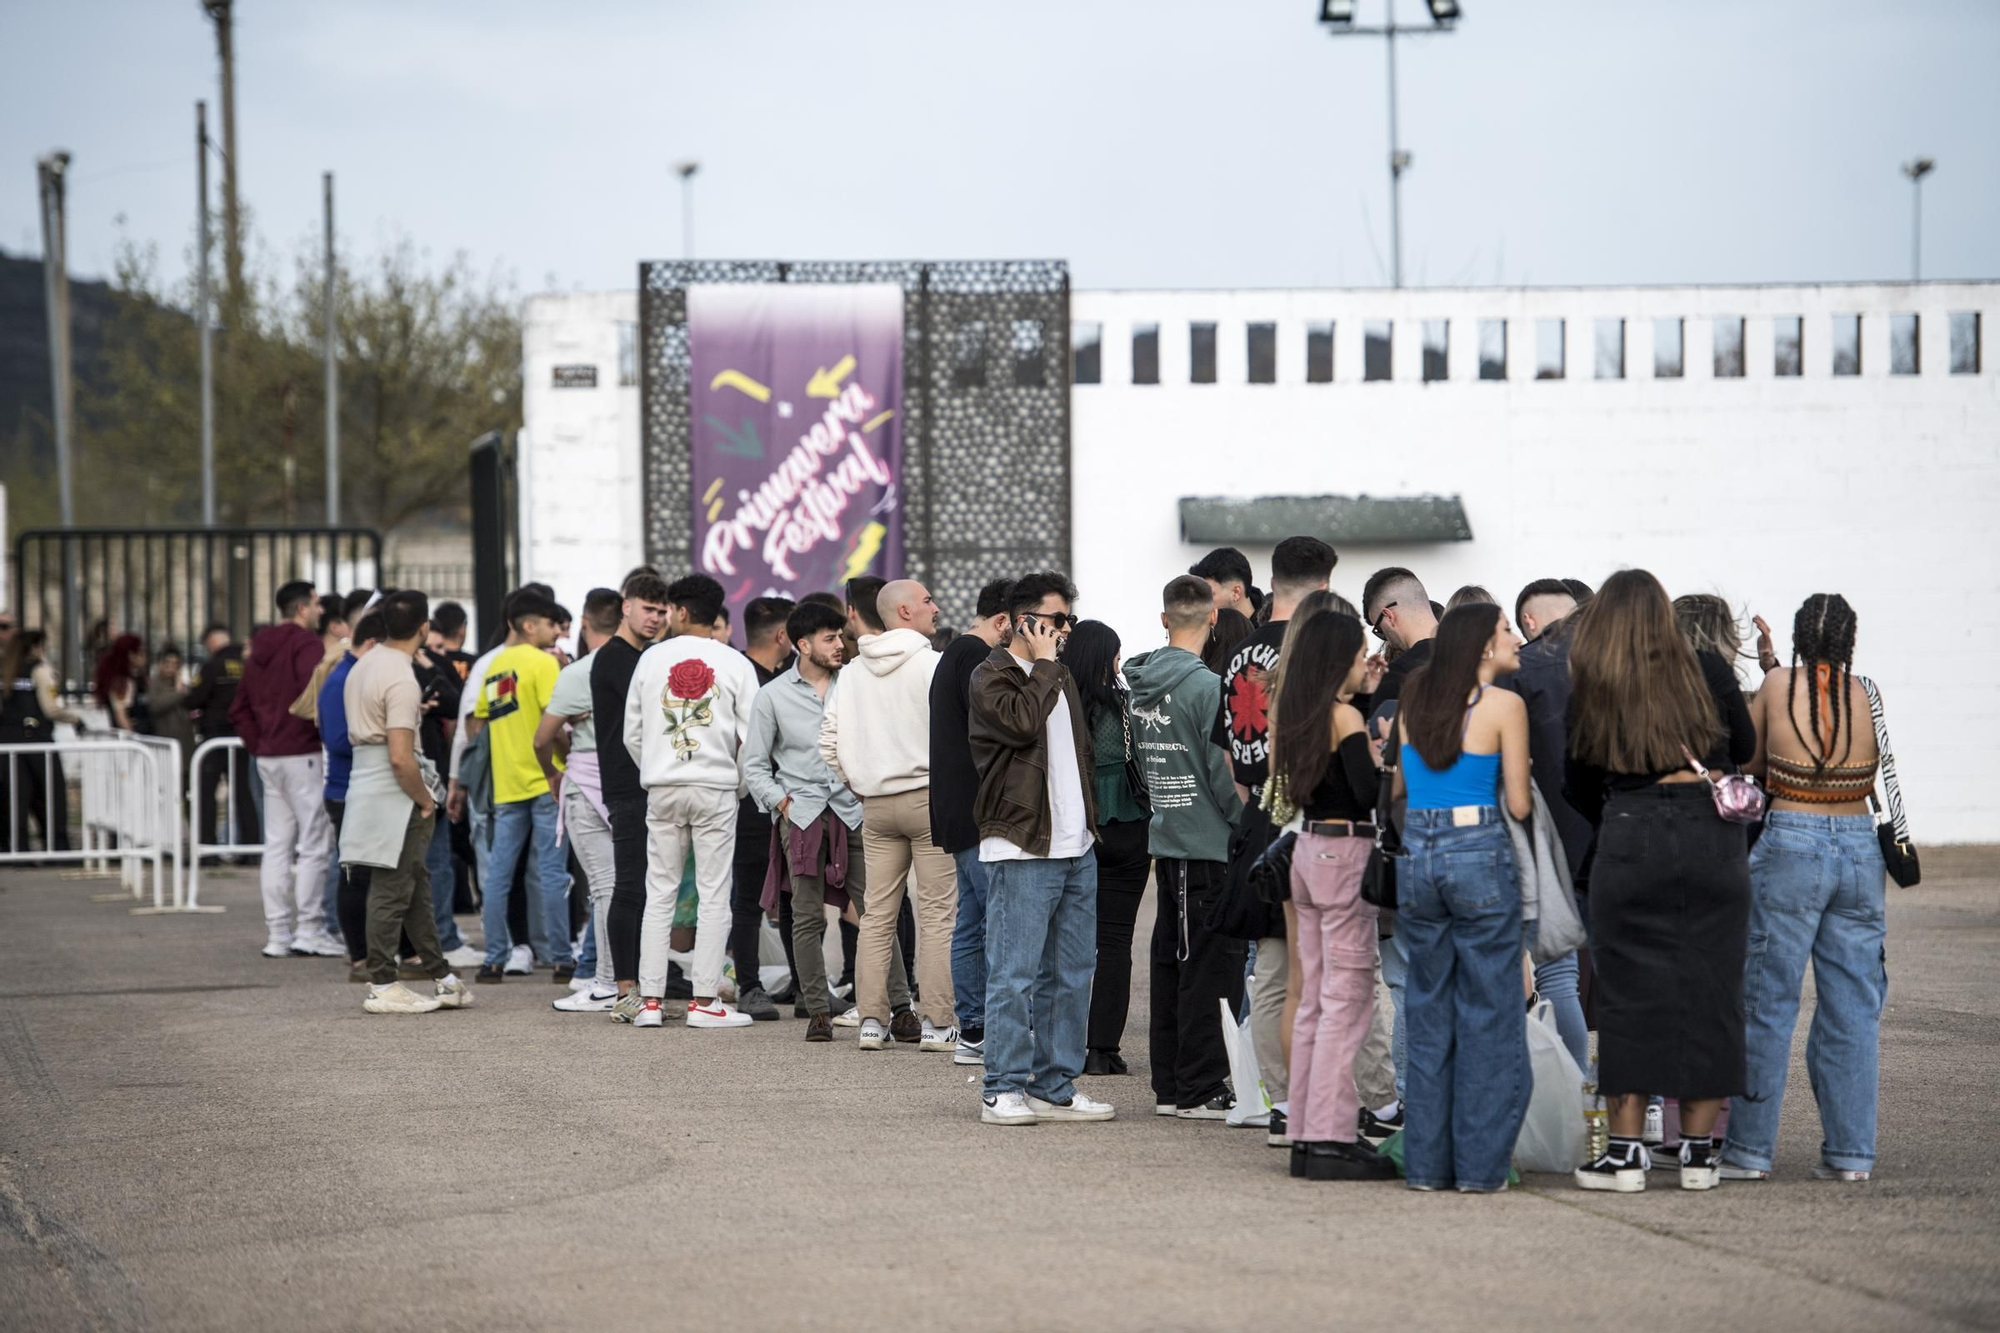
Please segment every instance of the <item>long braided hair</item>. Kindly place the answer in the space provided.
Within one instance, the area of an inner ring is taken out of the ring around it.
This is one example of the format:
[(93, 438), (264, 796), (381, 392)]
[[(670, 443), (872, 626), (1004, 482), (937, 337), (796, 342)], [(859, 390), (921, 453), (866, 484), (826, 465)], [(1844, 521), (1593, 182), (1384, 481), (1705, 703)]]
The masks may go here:
[[(1786, 705), (1790, 716), (1799, 676), (1805, 675), (1808, 686), (1808, 711), (1815, 773), (1823, 773), (1845, 729), (1846, 735), (1840, 758), (1844, 764), (1852, 750), (1852, 729), (1843, 725), (1843, 706), (1847, 700), (1857, 621), (1854, 610), (1840, 594), (1813, 593), (1795, 614), (1792, 638), (1793, 652)], [(1831, 736), (1821, 736), (1819, 666), (1828, 666)], [(1830, 683), (1837, 676), (1837, 688)]]

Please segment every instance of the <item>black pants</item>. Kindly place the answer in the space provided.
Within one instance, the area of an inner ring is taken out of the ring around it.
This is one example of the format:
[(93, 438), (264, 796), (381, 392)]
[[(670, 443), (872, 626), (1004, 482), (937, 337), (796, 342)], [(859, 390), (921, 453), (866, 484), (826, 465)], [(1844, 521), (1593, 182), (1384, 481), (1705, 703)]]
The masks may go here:
[(614, 865), (614, 889), (607, 916), (607, 941), (600, 942), (600, 948), (609, 947), (616, 980), (637, 984), (641, 921), (644, 913), (647, 863), (646, 802), (643, 796), (606, 805), (612, 832)]
[[(20, 851), (29, 849), (29, 827), (39, 828), (44, 851), (65, 851), (69, 849), (67, 787), (60, 757), (52, 752), (45, 754), (22, 753), (0, 760), (0, 850)], [(0, 734), (0, 741), (23, 744), (29, 738), (19, 734)], [(11, 800), (14, 813), (13, 825), (6, 825)], [(10, 768), (16, 779), (10, 789)]]
[(734, 961), (739, 995), (761, 984), (759, 973), (761, 930), (764, 919), (760, 899), (769, 864), (770, 822), (760, 816), (755, 820), (739, 818), (732, 866), (731, 925), (728, 951)]
[(1225, 863), (1160, 858), (1154, 864), (1159, 891), (1151, 951), (1150, 1061), (1156, 1102), (1186, 1108), (1200, 1105), (1220, 1093), (1230, 1076), (1217, 1001), (1239, 999), (1243, 991), (1247, 942), (1209, 932), (1205, 921), (1213, 898), (1225, 890), (1227, 871)]
[(1091, 994), (1087, 1041), (1088, 1049), (1118, 1052), (1128, 1016), (1135, 925), (1151, 863), (1147, 849), (1150, 820), (1104, 822), (1100, 827), (1100, 844), (1098, 848), (1097, 963)]
[(236, 753), (232, 781), (228, 752), (213, 751), (203, 757), (192, 779), (207, 799), (203, 801), (199, 831), (201, 842), (211, 844), (219, 842), (218, 831), (229, 826), (217, 818), (223, 805), (214, 798), (218, 789), (226, 784), (227, 809), (234, 814), (235, 840), (239, 845), (260, 845), (262, 841), (261, 825), (251, 789), (251, 773), (255, 760), (245, 749)]

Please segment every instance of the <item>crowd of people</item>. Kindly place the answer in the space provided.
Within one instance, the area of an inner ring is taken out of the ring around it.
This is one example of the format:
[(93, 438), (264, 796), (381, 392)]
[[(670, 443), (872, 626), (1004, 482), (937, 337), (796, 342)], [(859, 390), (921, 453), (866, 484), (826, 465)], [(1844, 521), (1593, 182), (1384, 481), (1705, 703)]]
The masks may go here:
[[(1294, 1176), (1476, 1192), (1504, 1190), (1533, 1086), (1524, 1014), (1538, 997), (1586, 1084), (1603, 1097), (1609, 1132), (1574, 1170), (1581, 1188), (1635, 1193), (1662, 1167), (1690, 1190), (1769, 1178), (1805, 964), (1813, 962), (1818, 996), (1806, 1058), (1825, 1134), (1817, 1176), (1865, 1181), (1875, 1164), (1876, 1039), (1884, 996), (1884, 859), (1872, 804), (1883, 735), (1881, 692), (1855, 670), (1856, 616), (1839, 595), (1816, 594), (1796, 611), (1787, 663), (1759, 618), (1756, 689), (1741, 688), (1742, 635), (1727, 601), (1702, 593), (1673, 599), (1649, 572), (1534, 580), (1506, 607), (1477, 585), (1437, 602), (1411, 569), (1376, 570), (1353, 603), (1330, 589), (1337, 553), (1312, 536), (1277, 544), (1266, 594), (1241, 552), (1218, 549), (1162, 589), (1159, 643), (1126, 646), (1109, 624), (1077, 618), (1078, 590), (1058, 571), (993, 580), (956, 631), (920, 582), (855, 577), (839, 592), (752, 599), (734, 627), (718, 582), (641, 567), (570, 614), (542, 584), (513, 591), (483, 655), (466, 651), (466, 613), (406, 589), (327, 597), (290, 583), (246, 651), (215, 640), (192, 687), (147, 691), (154, 720), (206, 734), (216, 708), (256, 761), (268, 956), (344, 956), (372, 1014), (470, 1007), (476, 987), (545, 971), (562, 989), (551, 1007), (641, 1027), (742, 1028), (793, 1012), (811, 1043), (848, 1029), (861, 1052), (912, 1046), (982, 1068), (978, 1118), (997, 1126), (1114, 1118), (1079, 1079), (1125, 1076), (1135, 927), (1148, 883), (1156, 888), (1145, 1046), (1156, 1115), (1225, 1121), (1246, 1097)], [(37, 640), (0, 638), (8, 734), (56, 717)], [(1533, 903), (1554, 884), (1588, 924), (1583, 948), (1531, 958)], [(119, 641), (98, 674), (107, 707), (132, 709), (144, 646)], [(1263, 1086), (1233, 1087), (1225, 1005), (1247, 1031)], [(465, 944), (454, 916), (477, 898), (482, 947)]]

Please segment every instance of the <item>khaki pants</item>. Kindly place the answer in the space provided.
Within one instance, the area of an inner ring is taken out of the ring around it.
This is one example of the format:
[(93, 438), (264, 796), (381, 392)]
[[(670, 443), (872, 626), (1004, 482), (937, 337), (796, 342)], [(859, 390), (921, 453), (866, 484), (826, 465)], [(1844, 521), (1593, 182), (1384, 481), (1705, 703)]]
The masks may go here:
[(440, 952), (425, 856), (433, 835), (433, 822), (413, 807), (394, 869), (374, 868), (370, 879), (366, 912), (367, 961), (371, 980), (383, 986), (395, 982), (398, 974), (398, 946), (406, 932), (427, 975), (440, 980), (452, 971)]
[(891, 959), (897, 953), (896, 924), (913, 862), (917, 881), (916, 919), (918, 931), (917, 982), (920, 995), (919, 1014), (941, 1030), (953, 1027), (954, 997), (949, 956), (956, 915), (956, 869), (951, 857), (936, 847), (931, 838), (928, 788), (893, 795), (864, 798), (863, 839), (869, 900), (861, 915), (856, 974), (857, 1006), (861, 1017), (889, 1023)]
[[(794, 952), (798, 997), (811, 1014), (829, 1014), (831, 1005), (824, 949), (826, 923), (824, 866), (804, 867), (788, 859), (792, 899)], [(859, 916), (866, 914), (866, 863), (859, 830), (850, 830), (848, 871), (844, 889)], [(892, 949), (887, 991), (892, 1009), (908, 1008), (910, 1002), (908, 979), (899, 949)]]

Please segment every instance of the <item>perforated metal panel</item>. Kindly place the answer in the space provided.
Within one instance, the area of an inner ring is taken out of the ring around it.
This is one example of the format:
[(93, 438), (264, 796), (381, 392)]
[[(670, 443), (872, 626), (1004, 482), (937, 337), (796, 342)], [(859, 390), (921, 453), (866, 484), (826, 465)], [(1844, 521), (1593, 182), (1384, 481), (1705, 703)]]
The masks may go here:
[(645, 537), (648, 560), (670, 574), (690, 567), (691, 515), (689, 381), (686, 287), (697, 282), (899, 283), (905, 303), (904, 469), (907, 564), (906, 575), (925, 581), (953, 626), (971, 617), (979, 587), (992, 578), (1070, 565), (1069, 282), (1064, 261), (861, 262), (647, 261), (640, 265)]

